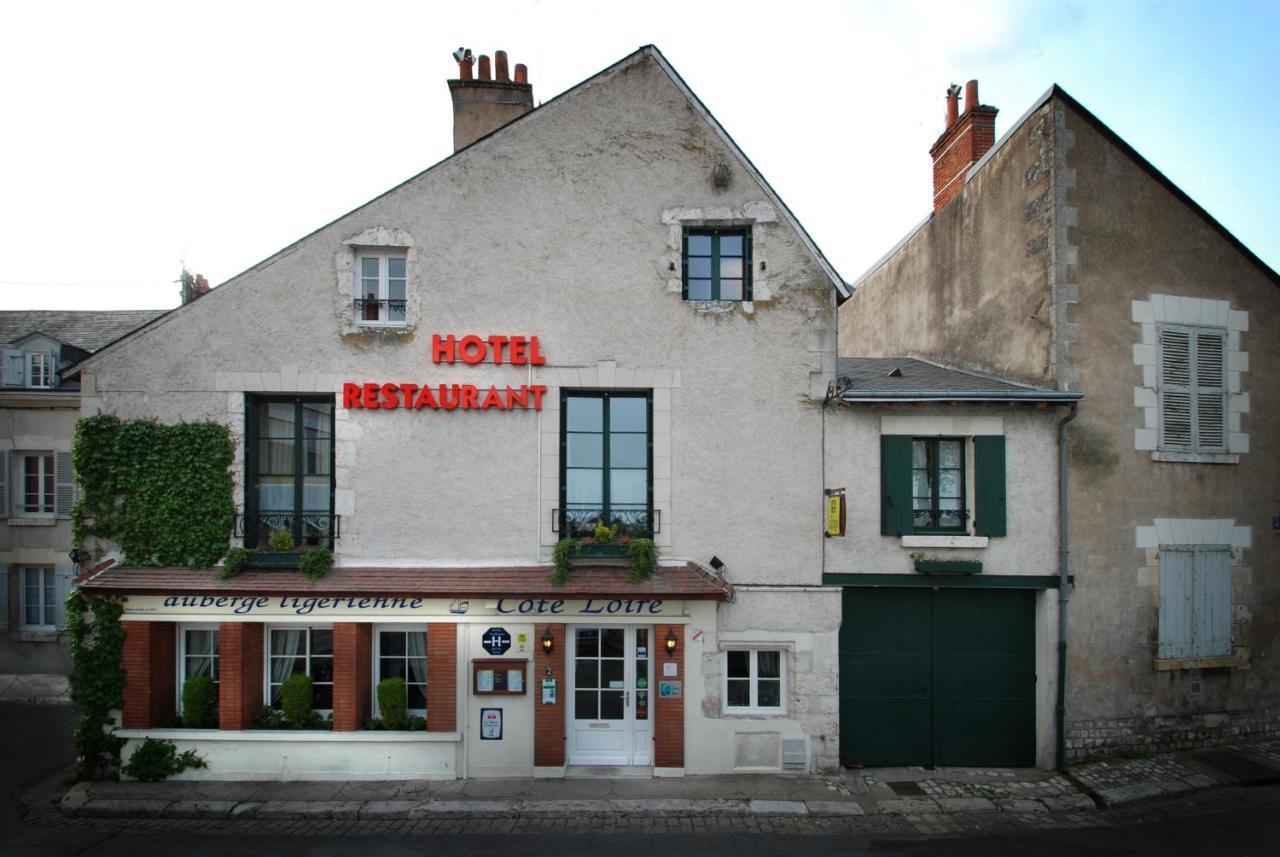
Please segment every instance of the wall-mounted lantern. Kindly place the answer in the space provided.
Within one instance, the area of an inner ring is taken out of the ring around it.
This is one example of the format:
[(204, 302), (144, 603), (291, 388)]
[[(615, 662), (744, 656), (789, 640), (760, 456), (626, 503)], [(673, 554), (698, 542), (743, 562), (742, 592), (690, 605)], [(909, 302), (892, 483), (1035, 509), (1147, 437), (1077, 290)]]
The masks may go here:
[(540, 638), (541, 645), (544, 654), (549, 655), (553, 652), (555, 644), (555, 640), (550, 627), (546, 627)]
[(675, 654), (677, 646), (677, 638), (672, 629), (668, 629), (664, 642), (668, 656), (672, 656)]

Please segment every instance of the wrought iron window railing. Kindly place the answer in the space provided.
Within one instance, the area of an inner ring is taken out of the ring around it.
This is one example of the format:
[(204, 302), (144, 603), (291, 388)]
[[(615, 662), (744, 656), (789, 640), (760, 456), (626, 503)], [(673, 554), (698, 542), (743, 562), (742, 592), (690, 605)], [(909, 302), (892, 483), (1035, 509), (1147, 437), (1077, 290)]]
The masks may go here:
[(596, 525), (619, 526), (618, 534), (636, 538), (650, 538), (660, 530), (660, 511), (655, 509), (620, 510), (616, 509), (605, 510), (598, 508), (552, 509), (552, 530), (565, 538), (580, 538), (593, 535)]
[(930, 508), (915, 508), (913, 512), (913, 527), (917, 532), (924, 531), (954, 532), (964, 530), (970, 518), (970, 512), (966, 510), (954, 510)]
[(268, 544), (271, 534), (281, 529), (291, 531), (295, 545), (322, 545), (332, 549), (334, 541), (340, 537), (340, 515), (308, 512), (298, 515), (293, 512), (273, 512), (269, 511), (250, 515), (236, 515), (234, 535), (243, 539), (244, 546), (251, 549)]
[(365, 321), (404, 321), (407, 299), (392, 299), (354, 298), (353, 305), (359, 319)]

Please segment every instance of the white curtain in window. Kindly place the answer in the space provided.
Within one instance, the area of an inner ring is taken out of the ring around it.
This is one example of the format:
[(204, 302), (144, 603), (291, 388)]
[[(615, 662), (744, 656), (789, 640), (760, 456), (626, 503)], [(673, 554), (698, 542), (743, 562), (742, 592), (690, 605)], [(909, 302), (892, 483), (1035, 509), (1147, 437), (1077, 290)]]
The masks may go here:
[(408, 632), (407, 637), (407, 650), (409, 670), (411, 677), (411, 682), (417, 684), (424, 684), (426, 680), (426, 632)]
[(303, 635), (307, 632), (296, 630), (273, 630), (271, 634), (272, 640), (272, 652), (271, 683), (280, 684), (292, 674), (295, 659), (304, 652), (303, 643)]

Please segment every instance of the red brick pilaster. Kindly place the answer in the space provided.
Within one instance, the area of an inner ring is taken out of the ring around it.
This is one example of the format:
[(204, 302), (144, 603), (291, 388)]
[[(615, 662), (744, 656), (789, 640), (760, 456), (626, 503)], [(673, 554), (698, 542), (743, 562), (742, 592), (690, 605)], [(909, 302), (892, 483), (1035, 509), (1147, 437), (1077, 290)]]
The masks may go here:
[[(559, 767), (565, 765), (566, 721), (565, 711), (567, 679), (565, 669), (567, 644), (566, 626), (562, 624), (536, 625), (533, 643), (535, 650), (533, 674), (528, 679), (528, 693), (533, 694), (535, 709), (535, 767)], [(555, 704), (543, 704), (541, 696), (541, 682), (544, 677), (555, 678), (557, 686), (557, 700)], [(548, 656), (542, 649), (541, 636), (549, 628), (555, 640), (553, 652)]]
[(241, 730), (250, 727), (254, 716), (263, 706), (264, 632), (262, 623), (234, 623), (222, 623), (219, 627), (219, 728), (226, 730)]
[(176, 626), (172, 623), (137, 621), (122, 621), (125, 637), (121, 653), (127, 681), (123, 692), (122, 720), (124, 728), (153, 728), (162, 725), (175, 715), (176, 708)]
[(333, 642), (334, 648), (333, 731), (358, 731), (371, 715), (372, 647), (372, 625), (365, 623), (333, 623)]
[[(676, 680), (682, 683), (683, 692), (679, 698), (663, 698), (659, 692), (653, 702), (655, 717), (654, 727), (655, 733), (654, 766), (662, 768), (684, 768), (684, 714), (685, 696), (689, 687), (686, 674), (683, 625), (659, 625), (655, 627), (654, 643), (657, 650), (655, 683), (660, 686), (664, 679), (663, 665), (673, 662), (677, 664), (677, 676), (666, 681)], [(677, 641), (675, 655), (667, 655), (665, 641), (669, 631), (673, 632)]]
[(453, 623), (432, 623), (428, 625), (427, 650), (427, 731), (450, 732), (457, 730), (457, 640), (458, 626)]

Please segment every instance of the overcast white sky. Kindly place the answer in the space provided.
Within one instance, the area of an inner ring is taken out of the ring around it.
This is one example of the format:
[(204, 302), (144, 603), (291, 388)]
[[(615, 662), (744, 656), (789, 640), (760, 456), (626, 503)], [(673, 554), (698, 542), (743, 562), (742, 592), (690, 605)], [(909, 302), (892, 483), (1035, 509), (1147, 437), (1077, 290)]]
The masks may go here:
[(536, 101), (547, 100), (648, 42), (656, 44), (778, 190), (845, 278), (853, 280), (929, 212), (930, 146), (941, 130), (946, 85), (977, 77), (983, 101), (1000, 107), (1000, 134), (1055, 80), (1130, 142), (1273, 267), (1280, 267), (1280, 176), (1273, 163), (1280, 122), (1275, 85), (1280, 76), (1280, 4), (1235, 2), (661, 2), (489, 2), (482, 4), (411, 2), (30, 2), (0, 7), (0, 97), (8, 119), (0, 143), (0, 309), (168, 308), (178, 303), (175, 281), (182, 263), (219, 283), (450, 154), (452, 114), (445, 80), (457, 73), (450, 52), (461, 44), (487, 55), (500, 48), (529, 66)]

